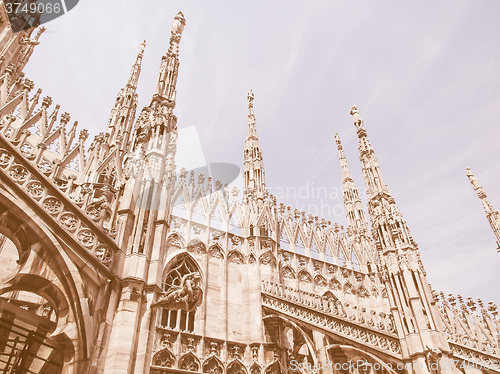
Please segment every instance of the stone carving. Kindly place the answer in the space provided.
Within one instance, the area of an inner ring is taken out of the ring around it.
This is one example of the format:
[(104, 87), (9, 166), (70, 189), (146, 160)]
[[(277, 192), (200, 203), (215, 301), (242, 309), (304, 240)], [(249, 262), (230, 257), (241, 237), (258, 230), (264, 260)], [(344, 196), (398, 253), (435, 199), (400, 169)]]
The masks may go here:
[(86, 211), (91, 217), (95, 221), (102, 227), (103, 227), (106, 222), (108, 222), (111, 216), (112, 210), (106, 195), (106, 189), (102, 188), (101, 190), (102, 194), (99, 198), (94, 199), (87, 207)]
[(238, 264), (244, 264), (245, 260), (244, 261), (244, 256), (237, 250), (232, 250), (228, 255), (228, 261), (231, 262)]
[(220, 246), (217, 242), (216, 244), (214, 244), (209, 248), (209, 252), (210, 256), (220, 259), (221, 259), (224, 257), (222, 248)]
[(353, 117), (354, 123), (357, 129), (361, 128), (363, 123), (363, 120), (361, 119), (356, 105), (355, 105), (351, 108), (350, 113)]
[(261, 374), (261, 368), (256, 364), (254, 364), (250, 369), (250, 374)]
[(63, 213), (60, 218), (61, 223), (66, 229), (70, 231), (74, 231), (77, 227), (78, 223), (78, 219), (76, 217), (73, 213)]
[(159, 307), (176, 310), (181, 309), (187, 311), (192, 311), (201, 304), (203, 292), (202, 291), (198, 284), (201, 278), (199, 272), (194, 272), (185, 275), (181, 280), (180, 286), (174, 286), (162, 297), (155, 303), (152, 304), (152, 308), (159, 308)]
[(26, 189), (31, 196), (37, 200), (41, 198), (43, 194), (45, 189), (42, 184), (38, 181), (32, 181), (27, 183), (26, 188)]
[(183, 15), (180, 11), (174, 18), (174, 23), (173, 21), (171, 32), (172, 36), (175, 36), (179, 38), (181, 37), (185, 24), (185, 20)]
[(220, 363), (216, 357), (212, 356), (212, 357), (208, 358), (204, 364), (203, 367), (203, 373), (216, 374), (222, 374), (223, 372), (222, 364)]
[(37, 166), (44, 173), (48, 175), (49, 174), (50, 174), (53, 169), (53, 164), (48, 161), (49, 160), (43, 159), (42, 159)]
[(168, 349), (164, 349), (154, 355), (152, 363), (155, 366), (170, 368), (174, 366), (175, 362), (175, 357)]
[(295, 279), (295, 275), (293, 269), (288, 266), (285, 266), (283, 269), (282, 273), (284, 278), (291, 279)]
[(197, 358), (190, 352), (189, 352), (179, 360), (179, 368), (182, 370), (197, 372), (198, 371), (200, 366), (199, 365)]
[(96, 237), (94, 233), (90, 230), (86, 228), (79, 231), (77, 237), (80, 242), (85, 246), (87, 247), (91, 247), (95, 244), (96, 240)]
[(16, 182), (21, 183), (25, 181), (28, 175), (28, 173), (27, 169), (20, 165), (13, 165), (9, 170), (9, 174)]
[(6, 150), (2, 149), (0, 149), (0, 165), (1, 167), (5, 167), (9, 164), (12, 157)]
[(62, 204), (57, 198), (53, 197), (49, 197), (44, 200), (42, 204), (45, 209), (50, 213), (54, 215), (57, 215), (62, 209)]
[(312, 277), (307, 271), (303, 270), (299, 272), (298, 278), (300, 282), (307, 283), (311, 283), (312, 281)]
[(108, 248), (103, 246), (101, 246), (95, 249), (95, 255), (104, 265), (108, 265), (111, 263), (113, 255), (112, 251)]
[(247, 372), (244, 366), (239, 360), (235, 360), (228, 365), (227, 372), (229, 374), (246, 374)]

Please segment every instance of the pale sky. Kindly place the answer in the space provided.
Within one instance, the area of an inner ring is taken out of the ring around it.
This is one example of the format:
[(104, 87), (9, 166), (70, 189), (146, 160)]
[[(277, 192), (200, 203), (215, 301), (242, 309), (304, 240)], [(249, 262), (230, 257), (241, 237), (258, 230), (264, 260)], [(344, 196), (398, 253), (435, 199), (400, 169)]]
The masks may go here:
[(282, 202), (344, 225), (340, 172), (333, 133), (339, 132), (351, 171), (360, 190), (364, 190), (358, 155), (356, 134), (349, 111), (352, 105), (357, 105), (382, 169), (382, 173), (421, 251), (429, 282), (437, 290), (500, 303), (500, 254), (496, 252), (495, 238), (480, 203), (464, 173), (468, 165), (479, 179), (494, 206), (500, 210), (500, 128), (500, 73), (499, 24), (500, 3), (496, 1), (421, 1), (410, 4), (397, 1), (274, 1), (82, 0), (72, 11), (50, 23), (26, 70), (30, 79), (84, 127), (90, 129), (91, 137), (104, 130), (117, 93), (125, 83), (141, 41), (146, 39), (147, 43), (139, 89), (140, 109), (150, 101), (161, 57), (167, 50), (173, 16), (181, 10), (187, 21), (180, 47), (181, 61), (176, 110), (180, 129), (199, 137), (193, 146), (193, 158), (204, 157), (207, 162), (224, 162), (242, 165), (243, 147), (247, 131), (247, 91), (253, 88), (258, 132), (263, 153), (268, 189)]

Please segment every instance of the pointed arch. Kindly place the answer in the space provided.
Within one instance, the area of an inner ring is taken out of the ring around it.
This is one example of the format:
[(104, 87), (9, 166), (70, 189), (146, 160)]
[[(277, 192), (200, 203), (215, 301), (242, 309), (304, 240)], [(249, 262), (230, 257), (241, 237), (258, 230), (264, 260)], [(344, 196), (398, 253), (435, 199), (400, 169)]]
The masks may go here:
[(307, 270), (303, 269), (299, 271), (298, 276), (299, 281), (305, 283), (312, 283), (313, 278), (312, 277), (310, 273)]
[(224, 371), (224, 366), (220, 360), (214, 355), (209, 356), (204, 362), (202, 367), (203, 369), (203, 373), (222, 374)]
[(200, 367), (200, 362), (198, 358), (190, 351), (184, 355), (179, 359), (178, 368), (182, 370), (192, 371), (196, 372), (199, 371)]
[(262, 370), (260, 366), (256, 363), (254, 363), (250, 368), (250, 374), (261, 374)]
[(348, 281), (344, 284), (344, 285), (343, 289), (344, 293), (349, 294), (355, 294), (355, 289), (352, 284)]
[(167, 348), (165, 348), (161, 350), (154, 354), (152, 361), (152, 365), (155, 366), (166, 368), (170, 368), (174, 367), (176, 362), (175, 359), (175, 355)]
[(259, 258), (260, 263), (264, 265), (271, 265), (272, 267), (276, 267), (277, 262), (275, 257), (271, 250), (267, 250), (269, 251), (264, 252)]
[(294, 269), (290, 266), (289, 265), (285, 265), (282, 269), (282, 275), (284, 278), (291, 279), (295, 279), (296, 277)]
[(238, 250), (237, 249), (230, 251), (227, 257), (228, 258), (228, 262), (232, 262), (238, 264), (243, 264), (245, 263), (245, 259), (244, 255)]
[(227, 369), (227, 374), (247, 374), (247, 370), (243, 364), (239, 359), (236, 359), (234, 360), (228, 364)]
[(182, 248), (185, 246), (185, 242), (181, 234), (177, 232), (172, 232), (167, 238), (166, 244), (167, 248), (172, 247), (174, 247), (178, 249)]
[(187, 249), (189, 252), (206, 253), (206, 247), (204, 243), (197, 237), (188, 242), (187, 247)]
[(370, 294), (366, 288), (361, 284), (357, 289), (356, 292), (357, 295), (362, 298), (367, 298), (371, 295)]
[(328, 285), (330, 289), (336, 290), (340, 290), (342, 289), (342, 285), (340, 283), (336, 278), (332, 278), (329, 282)]
[(286, 371), (279, 360), (275, 360), (267, 366), (265, 370), (265, 374), (282, 374), (286, 373)]
[(224, 257), (224, 252), (222, 248), (219, 243), (215, 243), (209, 246), (208, 252), (212, 258), (213, 257), (220, 259), (223, 259)]
[(325, 278), (320, 274), (317, 274), (314, 278), (314, 282), (316, 286), (325, 287), (327, 286), (327, 282)]
[[(165, 286), (180, 285), (180, 280), (185, 274), (194, 272), (198, 272), (201, 276), (203, 273), (198, 263), (191, 254), (183, 251), (174, 255), (172, 258), (168, 259), (163, 272), (163, 278)], [(165, 291), (169, 291), (166, 288)], [(169, 280), (167, 278), (170, 276)]]

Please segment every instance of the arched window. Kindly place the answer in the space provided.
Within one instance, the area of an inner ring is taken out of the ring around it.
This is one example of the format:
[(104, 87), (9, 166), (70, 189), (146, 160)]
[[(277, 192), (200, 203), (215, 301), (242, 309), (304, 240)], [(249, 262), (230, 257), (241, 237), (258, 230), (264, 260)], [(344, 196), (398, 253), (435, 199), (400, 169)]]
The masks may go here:
[[(199, 274), (198, 268), (192, 259), (185, 255), (183, 255), (174, 260), (171, 265), (163, 284), (163, 290), (167, 296), (171, 293), (183, 288), (183, 281), (187, 275), (197, 273)], [(194, 332), (195, 310), (174, 309), (166, 308), (162, 308), (160, 323), (161, 327), (176, 330)]]

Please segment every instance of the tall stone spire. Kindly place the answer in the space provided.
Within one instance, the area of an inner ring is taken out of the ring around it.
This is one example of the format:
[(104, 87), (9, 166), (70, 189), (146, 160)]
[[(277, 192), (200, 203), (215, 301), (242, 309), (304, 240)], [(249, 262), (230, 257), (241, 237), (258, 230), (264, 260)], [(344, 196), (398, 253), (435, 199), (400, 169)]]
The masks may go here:
[(363, 123), (356, 106), (353, 106), (350, 113), (353, 117), (359, 140), (360, 159), (368, 197), (368, 211), (370, 216), (373, 238), (378, 252), (384, 275), (384, 281), (387, 287), (393, 315), (399, 337), (402, 342), (403, 358), (425, 369), (425, 358), (431, 349), (443, 352), (442, 360), (448, 361), (449, 368), (454, 367), (448, 355), (450, 349), (445, 336), (441, 318), (435, 304), (420, 258), (420, 254), (417, 245), (411, 237), (408, 227), (389, 190), (383, 181), (379, 164), (374, 151), (370, 144)]
[(368, 265), (365, 270), (372, 271), (371, 265), (375, 265), (376, 261), (376, 252), (370, 237), (369, 227), (367, 222), (363, 205), (361, 201), (358, 189), (349, 170), (339, 135), (335, 133), (335, 139), (338, 149), (343, 188), (343, 198), (348, 226), (353, 235), (353, 243), (358, 254), (362, 260), (360, 266)]
[(244, 153), (244, 187), (246, 192), (255, 193), (257, 198), (262, 198), (266, 192), (265, 177), (265, 173), (264, 169), (261, 149), (259, 145), (257, 132), (256, 129), (256, 123), (253, 106), (254, 95), (251, 89), (247, 94), (249, 112), (248, 113), (248, 135), (245, 142)]
[(349, 226), (356, 232), (365, 234), (369, 232), (364, 210), (359, 194), (357, 186), (356, 186), (348, 167), (347, 161), (343, 150), (340, 138), (336, 133), (335, 138), (339, 154), (339, 159), (341, 168), (343, 188), (343, 196), (346, 213), (346, 216)]
[[(172, 113), (175, 106), (176, 92), (176, 87), (179, 65), (179, 45), (186, 20), (180, 11), (175, 17), (172, 25), (169, 48), (167, 52), (162, 58), (154, 93), (149, 105), (143, 108), (136, 123), (135, 130), (135, 135), (131, 143), (131, 151), (138, 151), (139, 148), (148, 149), (158, 148), (160, 153), (165, 154), (168, 147), (171, 151), (172, 155), (175, 155), (174, 144), (172, 140), (176, 139), (177, 117)], [(172, 138), (166, 139), (166, 134), (172, 134)]]
[(147, 41), (143, 41), (139, 47), (139, 52), (131, 69), (129, 77), (125, 87), (120, 90), (117, 96), (114, 108), (112, 109), (106, 133), (108, 134), (108, 143), (110, 146), (117, 144), (122, 151), (127, 149), (138, 103), (138, 96), (136, 91), (141, 70), (142, 61)]
[(500, 224), (499, 213), (493, 208), (492, 204), (488, 201), (487, 196), (482, 186), (480, 185), (478, 180), (475, 176), (471, 171), (468, 166), (466, 169), (466, 174), (470, 182), (472, 187), (481, 201), (486, 214), (487, 219), (497, 239), (497, 246), (500, 253)]
[(356, 106), (353, 106), (350, 113), (353, 117), (359, 140), (360, 159), (368, 197), (368, 206), (372, 224), (373, 235), (378, 249), (384, 253), (410, 249), (418, 253), (416, 244), (411, 237), (408, 227), (399, 210), (395, 203), (395, 201), (383, 180), (380, 167), (374, 151), (368, 139), (366, 131), (363, 125), (363, 121), (360, 117)]
[(162, 58), (161, 64), (153, 97), (152, 101), (157, 101), (164, 103), (173, 108), (175, 106), (176, 90), (176, 86), (178, 75), (179, 61), (178, 57), (179, 53), (179, 45), (186, 22), (183, 14), (180, 11), (175, 17), (172, 27), (170, 41), (170, 45), (167, 53)]
[[(180, 11), (174, 19), (171, 31), (169, 50), (162, 58), (159, 74), (152, 99), (149, 105), (143, 108), (136, 122), (130, 148), (124, 163), (124, 173), (127, 177), (117, 212), (117, 220), (130, 223), (115, 239), (126, 250), (123, 267), (122, 300), (127, 300), (119, 305), (112, 323), (117, 332), (112, 331), (106, 364), (104, 372), (112, 371), (130, 357), (134, 357), (136, 372), (143, 372), (147, 355), (135, 357), (133, 346), (125, 343), (122, 336), (136, 336), (137, 326), (130, 322), (131, 318), (138, 321), (145, 312), (144, 321), (154, 320), (150, 306), (158, 290), (158, 285), (165, 281), (162, 272), (168, 249), (164, 244), (171, 220), (171, 198), (174, 190), (176, 170), (175, 159), (177, 144), (177, 118), (173, 113), (179, 62), (179, 45), (185, 22), (184, 15)], [(139, 337), (138, 346), (147, 346), (153, 339), (146, 332)], [(145, 295), (130, 302), (124, 294), (126, 289)], [(133, 70), (131, 78), (136, 76)]]

